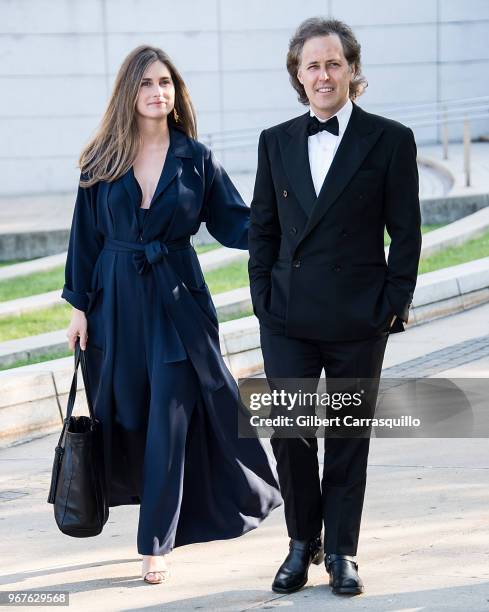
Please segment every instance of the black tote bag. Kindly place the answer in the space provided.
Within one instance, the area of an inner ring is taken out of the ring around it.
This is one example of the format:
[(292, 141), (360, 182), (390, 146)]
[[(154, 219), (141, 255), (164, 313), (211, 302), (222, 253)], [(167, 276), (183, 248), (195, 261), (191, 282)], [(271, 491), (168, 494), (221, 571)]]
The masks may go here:
[[(91, 400), (85, 353), (80, 348), (79, 339), (75, 347), (75, 368), (67, 405), (66, 417), (55, 451), (50, 490), (47, 501), (54, 505), (54, 514), (56, 523), (63, 534), (75, 537), (90, 537), (100, 534), (109, 516), (109, 511), (104, 484), (103, 443), (100, 423), (95, 417)], [(77, 374), (80, 361), (89, 411), (89, 416), (72, 416), (77, 387)]]

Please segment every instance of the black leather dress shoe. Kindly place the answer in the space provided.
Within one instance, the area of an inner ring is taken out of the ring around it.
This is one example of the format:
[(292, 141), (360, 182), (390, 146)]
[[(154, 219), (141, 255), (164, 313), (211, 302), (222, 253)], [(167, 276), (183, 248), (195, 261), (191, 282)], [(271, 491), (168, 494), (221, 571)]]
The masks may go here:
[(364, 586), (362, 581), (358, 574), (358, 565), (355, 561), (353, 556), (333, 554), (327, 554), (325, 560), (326, 569), (329, 574), (329, 583), (332, 588), (333, 593), (338, 594), (344, 594), (355, 595), (364, 592)]
[(307, 583), (309, 567), (311, 563), (318, 565), (324, 560), (324, 554), (321, 536), (317, 536), (315, 539), (302, 541), (291, 539), (289, 545), (289, 553), (277, 573), (272, 585), (272, 590), (277, 593), (288, 594), (297, 591)]

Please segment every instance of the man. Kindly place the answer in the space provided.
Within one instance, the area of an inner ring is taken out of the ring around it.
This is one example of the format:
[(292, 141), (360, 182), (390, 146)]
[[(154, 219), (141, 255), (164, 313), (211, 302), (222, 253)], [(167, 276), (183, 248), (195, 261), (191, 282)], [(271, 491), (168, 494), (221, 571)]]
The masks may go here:
[[(311, 108), (306, 114), (261, 132), (259, 144), (257, 174), (251, 210), (249, 273), (253, 306), (260, 323), (260, 335), (267, 379), (319, 379), (323, 367), (328, 380), (358, 377), (377, 380), (376, 395), (388, 333), (404, 331), (415, 287), (421, 244), (416, 147), (412, 131), (399, 123), (365, 112), (353, 102), (367, 84), (361, 73), (360, 46), (350, 28), (340, 21), (315, 18), (303, 21), (290, 42), (286, 65), (300, 101)], [(321, 563), (324, 555), (321, 534), (323, 521), (325, 529), (325, 563), (333, 593), (358, 594), (364, 589), (357, 571), (356, 555), (365, 487), (369, 438), (326, 438), (324, 468), (320, 484), (316, 438), (285, 438), (274, 435), (271, 439), (284, 500), (287, 529), (290, 538), (289, 553), (279, 570), (271, 587), (278, 593), (292, 593), (306, 584), (310, 562)], [(384, 227), (392, 238), (387, 265), (384, 255)]]

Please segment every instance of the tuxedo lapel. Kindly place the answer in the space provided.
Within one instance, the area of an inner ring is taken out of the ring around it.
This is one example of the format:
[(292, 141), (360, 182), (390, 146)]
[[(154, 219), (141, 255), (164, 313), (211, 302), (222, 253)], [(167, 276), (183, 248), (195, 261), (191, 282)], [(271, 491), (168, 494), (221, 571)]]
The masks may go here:
[(337, 199), (353, 177), (365, 158), (380, 136), (383, 130), (370, 124), (369, 115), (353, 103), (352, 113), (344, 134), (325, 179), (308, 221), (299, 242), (304, 240)]
[(292, 189), (305, 213), (309, 216), (314, 206), (316, 199), (316, 195), (310, 169), (308, 153), (308, 142), (307, 129), (309, 112), (295, 119), (285, 132), (280, 133), (280, 148), (284, 167)]

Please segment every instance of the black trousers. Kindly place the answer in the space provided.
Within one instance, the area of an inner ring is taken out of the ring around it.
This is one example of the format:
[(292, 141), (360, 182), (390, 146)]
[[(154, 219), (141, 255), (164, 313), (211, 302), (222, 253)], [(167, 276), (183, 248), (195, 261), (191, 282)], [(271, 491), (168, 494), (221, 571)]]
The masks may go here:
[[(327, 553), (355, 555), (357, 550), (365, 489), (367, 464), (370, 438), (346, 438), (334, 437), (325, 439), (324, 465), (321, 482), (319, 472), (317, 437), (282, 438), (274, 434), (270, 440), (277, 463), (277, 468), (282, 495), (284, 499), (286, 521), (289, 537), (300, 540), (310, 539), (320, 533), (324, 521), (325, 535), (325, 549)], [(389, 332), (382, 333), (372, 339), (360, 341), (336, 342), (318, 342), (287, 337), (262, 325), (260, 332), (265, 371), (269, 384), (273, 387), (273, 379), (294, 379), (303, 378), (319, 380), (323, 367), (327, 378), (341, 379), (352, 378), (377, 379), (377, 383), (373, 382), (369, 390), (370, 399), (375, 404), (384, 354)]]

